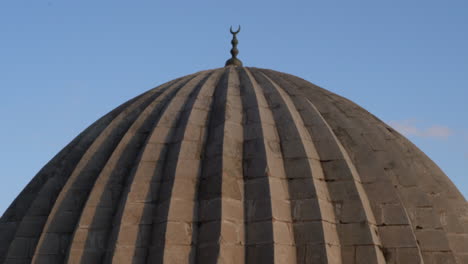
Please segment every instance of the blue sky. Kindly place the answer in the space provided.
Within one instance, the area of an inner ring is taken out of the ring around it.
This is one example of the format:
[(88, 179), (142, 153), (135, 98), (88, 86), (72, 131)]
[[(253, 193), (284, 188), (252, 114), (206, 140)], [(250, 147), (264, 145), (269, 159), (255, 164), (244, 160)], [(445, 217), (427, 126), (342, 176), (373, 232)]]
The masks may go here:
[(243, 29), (239, 35), (239, 57), (245, 65), (274, 69), (299, 76), (354, 101), (402, 132), (440, 166), (467, 198), (468, 196), (468, 1), (233, 1), (67, 1), (17, 0), (0, 2), (0, 84), (1, 90), (0, 119), (0, 172), (0, 215), (41, 167), (88, 125), (126, 100), (166, 81), (201, 70), (222, 67), (229, 57), (230, 41), (229, 26), (241, 24)]

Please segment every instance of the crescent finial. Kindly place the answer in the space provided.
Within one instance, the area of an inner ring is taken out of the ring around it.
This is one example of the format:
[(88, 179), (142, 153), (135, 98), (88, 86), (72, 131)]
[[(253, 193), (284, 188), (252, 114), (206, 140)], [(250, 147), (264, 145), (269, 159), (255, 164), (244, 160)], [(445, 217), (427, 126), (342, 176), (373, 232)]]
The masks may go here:
[(237, 48), (238, 42), (237, 37), (236, 39), (236, 34), (239, 33), (241, 28), (239, 24), (237, 31), (233, 31), (232, 26), (230, 28), (230, 33), (231, 33), (233, 37), (231, 42), (232, 46), (231, 53), (232, 57), (228, 60), (226, 62), (225, 66), (238, 66), (242, 67), (242, 63), (237, 57), (237, 56), (239, 52)]
[(235, 34), (234, 35), (240, 32), (241, 27), (239, 24), (238, 29), (235, 33), (233, 30), (231, 25), (230, 30), (231, 34)]

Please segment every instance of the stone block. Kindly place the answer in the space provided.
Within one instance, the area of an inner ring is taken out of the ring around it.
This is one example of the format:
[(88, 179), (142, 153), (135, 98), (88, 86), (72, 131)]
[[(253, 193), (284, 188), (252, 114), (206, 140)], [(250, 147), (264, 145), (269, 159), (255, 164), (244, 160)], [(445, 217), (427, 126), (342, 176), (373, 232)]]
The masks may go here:
[[(196, 254), (195, 259), (196, 257), (196, 262), (194, 263), (199, 263), (203, 262), (209, 264), (219, 263), (218, 262), (218, 257), (220, 256), (219, 252), (220, 248), (220, 246), (215, 244), (210, 244), (206, 245), (202, 245), (197, 247), (196, 250)], [(156, 262), (152, 262), (150, 263), (154, 263)]]
[(197, 205), (197, 202), (186, 200), (171, 200), (169, 209), (168, 214), (168, 219), (175, 221), (180, 221), (191, 222), (193, 219), (193, 212)]
[(118, 246), (122, 247), (131, 246), (139, 247), (147, 245), (151, 238), (151, 225), (124, 225), (120, 226), (119, 233), (118, 241), (117, 242)]
[(230, 264), (241, 264), (245, 262), (245, 257), (244, 246), (240, 245), (224, 245), (224, 244), (220, 246), (220, 253), (218, 257), (217, 262), (206, 262), (209, 263)]
[(192, 108), (190, 114), (189, 121), (188, 119), (189, 124), (196, 126), (205, 126), (207, 122), (207, 111), (194, 108)]
[(194, 125), (189, 123), (185, 128), (186, 129), (177, 129), (175, 135), (173, 135), (172, 142), (189, 141), (197, 142), (201, 142), (203, 140), (203, 136), (205, 132), (205, 127), (203, 126)]
[(145, 179), (149, 181), (151, 181), (154, 176), (158, 170), (157, 171), (158, 163), (155, 161), (149, 161), (145, 162), (143, 161), (139, 163), (137, 169), (135, 173), (135, 178), (138, 179), (142, 180)]
[(72, 244), (74, 249), (86, 249), (99, 251), (100, 250), (106, 250), (107, 241), (107, 237), (108, 233), (107, 230), (102, 230), (86, 229), (78, 228), (75, 232), (73, 239), (73, 243)]
[[(33, 238), (19, 237), (15, 237), (9, 246), (8, 251), (8, 257), (13, 258), (22, 258), (26, 256), (31, 256), (34, 254), (35, 246), (38, 240), (39, 239)], [(43, 252), (57, 253), (59, 245), (59, 243), (58, 239), (55, 241), (50, 242), (52, 243), (56, 242), (55, 246), (57, 247), (56, 249), (50, 248), (51, 244), (47, 245), (44, 249)], [(41, 249), (40, 253), (43, 250)]]
[(378, 132), (376, 127), (375, 131), (372, 131), (375, 133), (369, 133), (370, 131), (367, 132), (363, 134), (363, 138), (366, 143), (375, 151), (386, 151), (388, 148), (388, 142), (384, 135), (384, 133), (383, 135), (379, 129)]
[(43, 240), (38, 244), (38, 248), (36, 249), (38, 254), (48, 254), (52, 255), (60, 253), (61, 235), (56, 233), (47, 233), (43, 235)]
[(342, 181), (344, 180), (353, 181), (355, 180), (348, 165), (344, 159), (338, 159), (336, 160), (322, 160), (321, 162), (321, 166), (323, 170), (324, 178), (328, 181), (332, 182), (333, 181)]
[(219, 240), (220, 233), (221, 227), (221, 222), (219, 221), (215, 221), (211, 222), (202, 222), (199, 224), (198, 235), (198, 243), (200, 246), (204, 246), (212, 244), (217, 244)]
[[(175, 154), (171, 155), (171, 159), (178, 160), (198, 160), (202, 158), (201, 149), (202, 148), (201, 144), (197, 141), (184, 141), (178, 144), (180, 144), (180, 149), (179, 149), (175, 146), (170, 146), (170, 150)], [(177, 149), (177, 152), (173, 152), (176, 151)]]
[(241, 152), (236, 156), (238, 157), (242, 157), (245, 159), (251, 159), (266, 160), (265, 147), (264, 141), (261, 137), (256, 139), (248, 140), (249, 141), (244, 141), (243, 150), (243, 155), (244, 153), (243, 157)]
[[(166, 156), (167, 150), (167, 145), (163, 143), (147, 143), (143, 154), (140, 161), (155, 162), (159, 160), (164, 160)], [(142, 165), (144, 164), (139, 164)]]
[(358, 245), (365, 245), (374, 244), (373, 237), (371, 230), (368, 224), (364, 222), (360, 223), (341, 224), (337, 225), (337, 229), (338, 228), (341, 241), (340, 240), (341, 245), (347, 246)]
[(367, 215), (360, 200), (351, 200), (343, 199), (343, 201), (339, 203), (340, 207), (336, 206), (339, 208), (337, 215), (337, 219), (338, 219), (340, 223), (358, 223), (363, 221), (367, 221), (368, 219)]
[(347, 200), (348, 201), (360, 201), (360, 197), (358, 192), (357, 191), (356, 187), (356, 183), (352, 180), (348, 181), (341, 181), (327, 182), (328, 189), (330, 193), (330, 198), (335, 202), (339, 202)]
[(374, 245), (370, 245), (366, 246), (357, 246), (356, 249), (356, 264), (376, 263), (380, 263), (382, 264), (387, 263), (379, 247)]
[(199, 206), (198, 217), (199, 221), (208, 221), (221, 220), (222, 207), (221, 206), (221, 198), (213, 198), (215, 199), (203, 200), (199, 201)]
[(305, 158), (301, 158), (299, 159), (284, 159), (284, 167), (286, 174), (287, 178), (310, 178), (313, 176), (311, 167), (309, 163), (309, 159)]
[(222, 206), (221, 211), (223, 220), (227, 220), (235, 222), (239, 224), (243, 222), (244, 220), (243, 213), (244, 215), (244, 205), (242, 201), (241, 200), (225, 199), (223, 197), (222, 202)]
[[(342, 246), (341, 249), (341, 255), (342, 263), (345, 264), (356, 264), (355, 259), (356, 261), (356, 247), (354, 246)], [(390, 263), (388, 264), (392, 264), (394, 263)]]
[(284, 193), (283, 187), (280, 182), (275, 182), (275, 184), (270, 187), (270, 179), (267, 177), (262, 177), (264, 178), (249, 179), (244, 182), (245, 200), (254, 200), (271, 199), (271, 192), (274, 190), (269, 190), (275, 188), (277, 193), (281, 194), (281, 190)]
[(442, 230), (427, 230), (421, 229), (423, 230), (415, 230), (416, 237), (419, 243), (420, 247), (422, 251), (447, 251), (451, 250), (446, 236), (444, 231)]
[[(229, 137), (224, 137), (223, 148), (223, 155), (228, 157), (235, 158), (239, 158), (239, 159), (243, 157), (243, 154), (247, 153), (248, 149), (247, 148), (244, 152), (244, 147), (248, 148), (246, 144), (245, 146), (242, 141), (239, 141), (235, 139), (233, 139)], [(255, 153), (259, 151), (258, 149), (254, 149)]]
[(368, 197), (371, 197), (370, 202), (375, 204), (390, 203), (396, 204), (400, 203), (399, 195), (398, 197), (396, 190), (390, 180), (383, 180), (378, 182), (363, 184), (363, 186), (366, 192)]
[[(154, 212), (155, 205), (146, 203), (127, 203), (125, 206), (125, 210), (122, 215), (121, 220), (121, 225), (125, 225), (151, 224), (151, 213)], [(104, 224), (106, 223), (102, 223), (100, 224)]]
[(397, 249), (393, 248), (383, 248), (382, 246), (381, 250), (386, 262), (384, 263), (389, 264), (398, 264), (397, 259)]
[(243, 243), (244, 241), (244, 231), (242, 227), (237, 223), (223, 220), (221, 223), (220, 239), (220, 243), (224, 245), (239, 245)]
[(423, 260), (418, 248), (399, 248), (395, 251), (397, 251), (397, 260), (395, 264), (403, 263), (422, 264)]
[(147, 249), (145, 248), (140, 248), (132, 246), (117, 246), (112, 257), (112, 263), (120, 264), (133, 263), (142, 263), (146, 260), (147, 254)]
[(408, 170), (407, 165), (396, 163), (394, 167), (390, 170), (385, 171), (387, 172), (385, 173), (389, 175), (393, 174), (400, 186), (407, 187), (407, 188), (411, 187), (415, 187), (418, 186), (418, 179), (416, 173)]
[[(225, 121), (241, 124), (243, 120), (243, 115), (242, 111), (239, 111), (239, 109), (229, 104), (226, 105), (225, 114)], [(246, 118), (247, 122), (252, 122), (259, 121), (258, 116), (259, 115), (255, 116), (254, 117), (252, 112), (256, 112), (258, 110), (254, 109), (249, 110), (248, 109), (244, 118)]]
[(323, 231), (322, 222), (319, 221), (315, 222), (299, 222), (294, 224), (294, 233), (296, 246), (299, 247), (303, 245), (318, 245), (323, 243), (324, 237)]
[[(326, 221), (322, 221), (323, 228), (324, 240), (328, 247), (329, 245), (333, 246), (340, 247), (340, 240), (338, 232), (338, 228), (339, 228), (338, 224), (332, 223), (330, 223)], [(335, 250), (335, 248), (331, 249), (328, 250)]]
[(245, 201), (245, 205), (246, 221), (252, 222), (255, 221), (264, 221), (271, 220), (273, 216), (272, 215), (272, 202), (268, 199), (264, 199), (260, 200), (256, 199), (254, 200), (247, 200)]
[(170, 221), (166, 223), (165, 242), (165, 246), (172, 245), (191, 245), (192, 241), (192, 236), (193, 228), (191, 223), (188, 223)]
[(99, 252), (90, 250), (79, 249), (71, 248), (70, 251), (69, 255), (68, 255), (66, 263), (74, 264), (87, 263), (98, 263), (102, 262), (102, 256), (103, 254)]
[(225, 139), (228, 138), (234, 141), (238, 142), (242, 142), (244, 139), (244, 127), (239, 123), (230, 122), (226, 122), (225, 124), (224, 131), (224, 137)]
[(243, 134), (244, 132), (244, 140), (247, 141), (253, 140), (256, 139), (261, 139), (265, 137), (264, 132), (261, 125), (258, 123), (249, 123), (251, 124), (246, 124), (242, 127), (244, 128)]
[(130, 191), (127, 196), (127, 201), (131, 203), (146, 203), (144, 202), (150, 203), (155, 201), (156, 199), (155, 195), (159, 189), (160, 185), (161, 185), (160, 182), (148, 182), (141, 180), (143, 181), (138, 181), (134, 182), (130, 188)]
[(254, 222), (246, 223), (246, 241), (245, 241), (247, 246), (252, 245), (265, 244), (274, 242), (272, 221), (264, 221), (262, 222)]
[(201, 200), (208, 200), (217, 198), (221, 197), (222, 193), (222, 179), (213, 177), (211, 178), (201, 178), (199, 183), (198, 186), (199, 189), (197, 195), (198, 193), (198, 199)]
[(423, 256), (424, 264), (458, 264), (452, 254), (448, 252), (423, 252)]
[(307, 221), (321, 220), (323, 217), (319, 203), (318, 199), (302, 199), (300, 200), (292, 200), (291, 202), (293, 209), (292, 207), (292, 212), (293, 220), (298, 222)]
[(291, 206), (292, 202), (288, 200), (277, 200), (273, 197), (271, 202), (272, 208), (272, 215), (273, 219), (280, 221), (287, 222), (292, 222), (292, 211)]
[(267, 169), (266, 173), (268, 177), (284, 179), (288, 177), (287, 176), (284, 167), (283, 159), (271, 157), (268, 157), (268, 162)]
[(305, 264), (327, 263), (328, 262), (328, 258), (327, 253), (325, 247), (325, 245), (321, 244), (306, 244), (302, 245), (297, 245), (297, 259), (298, 263)]
[(248, 263), (273, 263), (274, 261), (274, 245), (275, 244), (271, 243), (270, 244), (252, 245), (247, 245), (245, 251), (246, 257), (245, 261)]
[(186, 200), (193, 201), (196, 197), (195, 198), (196, 192), (196, 179), (184, 178), (176, 178), (174, 182), (170, 181), (165, 181), (160, 183), (160, 187), (158, 191), (154, 193), (155, 200), (164, 201), (170, 199)]
[(447, 213), (439, 216), (439, 218), (444, 225), (444, 230), (449, 233), (468, 233), (468, 213), (465, 220), (463, 220), (464, 215), (460, 214)]
[(428, 207), (425, 207), (421, 208), (408, 208), (408, 212), (412, 217), (412, 222), (413, 226), (417, 229), (437, 229), (442, 227), (439, 218), (437, 217), (437, 213), (434, 208)]
[(464, 254), (462, 255), (457, 255), (455, 256), (456, 262), (457, 263), (468, 263), (468, 254)]
[(432, 205), (430, 200), (427, 194), (423, 192), (418, 188), (420, 187), (411, 187), (413, 188), (408, 188), (400, 189), (400, 192), (402, 199), (405, 203), (411, 207), (431, 207)]
[(274, 221), (273, 224), (273, 235), (275, 243), (275, 244), (288, 245), (294, 245), (294, 241), (293, 228), (292, 224), (287, 222)]
[(285, 200), (289, 199), (289, 197), (288, 180), (278, 178), (268, 177), (270, 192), (270, 200), (273, 197), (280, 200)]
[(319, 157), (320, 160), (343, 160), (344, 158), (343, 154), (341, 150), (338, 145), (337, 141), (331, 135), (328, 139), (324, 139), (316, 141), (314, 141), (315, 149), (316, 147)]
[(413, 247), (416, 247), (416, 242), (411, 227), (407, 226), (380, 226), (378, 230), (380, 234), (381, 241), (383, 246), (387, 248)]
[(292, 200), (313, 199), (318, 198), (317, 189), (316, 191), (315, 181), (311, 178), (293, 178), (295, 179), (290, 179), (288, 182), (288, 187), (291, 201)]
[(298, 263), (296, 259), (296, 248), (293, 246), (285, 245), (281, 245), (275, 244), (274, 252), (274, 256), (275, 262), (280, 263)]
[[(243, 164), (242, 159), (238, 158), (223, 157), (222, 162), (222, 167), (223, 177), (226, 178), (238, 179), (239, 180), (243, 179), (245, 175), (243, 175)], [(215, 174), (214, 177), (219, 176), (219, 172), (216, 176)]]
[(258, 178), (267, 176), (267, 165), (265, 157), (260, 159), (248, 159), (244, 160), (243, 174), (245, 178), (249, 179), (254, 178)]
[(284, 158), (286, 159), (313, 158), (318, 158), (316, 157), (309, 157), (306, 150), (305, 151), (304, 141), (301, 139), (296, 139), (292, 140), (287, 140), (289, 141), (282, 140), (281, 143), (282, 153)]
[(274, 140), (269, 140), (265, 142), (266, 149), (266, 153), (267, 157), (271, 160), (272, 158), (280, 160), (282, 160), (283, 155), (280, 143), (278, 141)]
[(408, 225), (409, 223), (405, 210), (403, 206), (399, 204), (384, 204), (383, 206), (382, 204), (383, 223), (386, 225)]
[[(25, 216), (16, 232), (15, 236), (22, 237), (33, 237), (37, 236), (37, 235), (44, 226), (47, 220), (47, 218), (42, 216)], [(0, 232), (3, 236), (8, 237), (7, 235), (7, 231), (4, 230), (0, 230)]]

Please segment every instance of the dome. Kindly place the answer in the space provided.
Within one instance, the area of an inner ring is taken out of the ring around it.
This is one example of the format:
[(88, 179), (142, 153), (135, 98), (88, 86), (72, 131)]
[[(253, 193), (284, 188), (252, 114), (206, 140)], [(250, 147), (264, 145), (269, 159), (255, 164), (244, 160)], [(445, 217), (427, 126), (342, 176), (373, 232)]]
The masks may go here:
[(468, 208), (466, 200), (449, 179), (429, 158), (403, 136), (355, 103), (297, 77), (271, 70), (237, 66), (199, 72), (168, 82), (126, 102), (98, 120), (79, 135), (61, 151), (33, 178), (0, 219), (0, 263), (290, 263), (468, 263)]

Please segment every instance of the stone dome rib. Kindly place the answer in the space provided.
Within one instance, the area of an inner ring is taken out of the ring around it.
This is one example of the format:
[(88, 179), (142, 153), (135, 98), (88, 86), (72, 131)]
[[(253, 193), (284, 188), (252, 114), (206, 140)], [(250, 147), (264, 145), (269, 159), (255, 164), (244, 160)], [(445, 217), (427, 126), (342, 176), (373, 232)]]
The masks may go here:
[(460, 264), (468, 261), (468, 209), (466, 201), (451, 182), (435, 164), (406, 139), (391, 128), (354, 103), (297, 77), (271, 70), (233, 66), (192, 74), (161, 85), (123, 104), (91, 125), (50, 161), (32, 180), (0, 219), (0, 263), (154, 263), (441, 263), (445, 261)]

